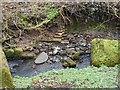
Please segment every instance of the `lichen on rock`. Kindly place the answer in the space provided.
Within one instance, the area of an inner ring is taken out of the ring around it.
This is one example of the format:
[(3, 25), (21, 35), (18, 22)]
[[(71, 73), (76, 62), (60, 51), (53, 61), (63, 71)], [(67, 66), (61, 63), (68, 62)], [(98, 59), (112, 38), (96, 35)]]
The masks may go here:
[(118, 40), (114, 40), (102, 39), (93, 39), (92, 42), (91, 58), (91, 64), (97, 66), (99, 66), (103, 64), (109, 66), (115, 66), (116, 64), (120, 64), (119, 56), (117, 55), (119, 55), (118, 51), (119, 53), (118, 48)]

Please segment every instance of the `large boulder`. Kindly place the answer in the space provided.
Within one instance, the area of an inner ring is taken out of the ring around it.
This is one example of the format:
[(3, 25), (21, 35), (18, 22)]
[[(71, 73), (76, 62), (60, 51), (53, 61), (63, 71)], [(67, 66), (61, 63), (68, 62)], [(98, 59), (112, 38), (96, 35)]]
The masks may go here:
[(95, 66), (99, 66), (103, 64), (107, 66), (115, 66), (116, 64), (120, 64), (119, 55), (118, 51), (119, 53), (118, 47), (118, 40), (114, 40), (102, 39), (96, 39), (98, 38), (92, 40), (91, 58), (91, 64)]
[(14, 87), (11, 75), (8, 65), (6, 58), (2, 50), (2, 46), (0, 46), (0, 89), (3, 88), (14, 88)]

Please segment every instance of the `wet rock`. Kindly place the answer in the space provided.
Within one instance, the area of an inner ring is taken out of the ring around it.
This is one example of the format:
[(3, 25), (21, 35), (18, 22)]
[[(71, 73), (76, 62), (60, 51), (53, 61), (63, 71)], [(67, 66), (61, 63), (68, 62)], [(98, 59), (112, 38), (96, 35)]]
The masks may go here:
[(75, 49), (76, 51), (80, 51), (80, 48), (76, 47)]
[(67, 59), (63, 64), (63, 67), (76, 67), (76, 62), (71, 59)]
[(92, 46), (92, 44), (88, 43), (87, 46), (89, 48), (93, 47)]
[(61, 42), (62, 39), (60, 38), (53, 38), (53, 40), (51, 41), (56, 42)]
[(65, 47), (70, 48), (74, 47), (72, 46), (74, 45), (68, 45)]
[(42, 45), (40, 42), (39, 46), (41, 47)]
[(35, 69), (36, 67), (36, 65), (32, 65), (32, 68)]
[(66, 53), (67, 55), (66, 50), (63, 50), (59, 52), (61, 56), (62, 55), (66, 55)]
[(34, 52), (35, 54), (39, 54), (40, 53), (38, 49), (35, 49)]
[(86, 54), (90, 54), (91, 53), (90, 50), (86, 50), (85, 52)]
[(48, 60), (47, 63), (52, 64), (52, 61)]
[(85, 52), (87, 49), (87, 47), (80, 47), (80, 51), (81, 50)]
[(76, 33), (75, 32), (74, 37), (77, 37), (79, 35)]
[(47, 53), (43, 52), (36, 58), (35, 62), (34, 60), (35, 64), (41, 64), (47, 61), (48, 60), (48, 56)]
[(43, 48), (39, 50), (41, 51), (39, 52), (45, 52), (47, 50)]
[(71, 58), (74, 60), (79, 60), (80, 58), (80, 52), (79, 51), (75, 53)]
[(76, 51), (73, 49), (67, 49), (66, 52), (67, 55), (71, 55), (75, 53)]
[(57, 47), (54, 48), (53, 55), (56, 55), (60, 49), (61, 48), (57, 46)]
[(45, 43), (44, 42), (45, 46), (49, 46), (53, 44), (51, 43)]
[(64, 40), (60, 42), (63, 44), (69, 44), (69, 41), (68, 40)]

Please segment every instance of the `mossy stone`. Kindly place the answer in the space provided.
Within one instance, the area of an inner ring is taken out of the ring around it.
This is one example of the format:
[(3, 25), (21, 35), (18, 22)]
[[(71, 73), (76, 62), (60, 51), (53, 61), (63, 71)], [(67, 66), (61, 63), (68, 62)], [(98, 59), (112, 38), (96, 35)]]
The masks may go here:
[(14, 87), (11, 74), (10, 72), (6, 58), (2, 50), (2, 48), (0, 45), (0, 57), (1, 55), (0, 60), (0, 89), (7, 88), (14, 88)]
[(14, 56), (14, 50), (12, 49), (6, 49), (4, 50), (6, 57), (11, 58), (15, 57)]
[(119, 53), (118, 46), (119, 48), (118, 44), (118, 40), (114, 40), (102, 39), (96, 39), (98, 38), (92, 40), (91, 58), (91, 64), (95, 66), (99, 66), (103, 64), (107, 66), (115, 66), (116, 64), (120, 64), (119, 55)]
[(76, 62), (71, 59), (67, 59), (63, 64), (64, 67), (76, 67)]
[(21, 48), (15, 48), (14, 51), (16, 55), (19, 55), (23, 53), (23, 49)]
[(26, 54), (24, 52), (21, 56), (21, 58), (26, 59), (30, 59), (34, 58), (35, 54), (34, 53), (30, 53)]
[(80, 52), (79, 51), (75, 53), (72, 57), (73, 60), (77, 60), (80, 59)]
[(15, 48), (14, 51), (14, 57), (16, 58), (20, 58), (23, 53), (23, 49), (21, 48)]

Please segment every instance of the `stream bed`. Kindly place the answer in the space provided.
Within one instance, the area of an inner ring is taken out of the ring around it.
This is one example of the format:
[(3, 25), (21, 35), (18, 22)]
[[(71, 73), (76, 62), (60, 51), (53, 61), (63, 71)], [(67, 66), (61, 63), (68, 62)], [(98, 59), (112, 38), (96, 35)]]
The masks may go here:
[[(61, 62), (56, 62), (51, 64), (46, 62), (47, 63), (39, 64), (41, 65), (36, 65), (34, 62), (34, 60), (15, 60), (17, 61), (13, 60), (15, 61), (8, 61), (9, 65), (11, 70), (12, 76), (19, 75), (19, 76), (30, 77), (40, 73), (43, 72), (49, 71), (55, 69), (60, 69), (65, 68), (63, 67)], [(81, 69), (85, 67), (90, 66), (90, 54), (84, 54), (86, 55), (81, 55), (79, 62), (78, 60), (77, 63), (76, 68), (79, 69)], [(82, 63), (81, 61), (82, 59)]]
[(79, 51), (81, 53), (80, 56), (79, 60), (76, 61), (76, 67), (74, 68), (81, 69), (85, 67), (90, 66), (90, 60), (91, 52), (92, 42), (91, 44), (92, 39), (97, 38), (101, 38), (112, 39), (117, 40), (118, 39), (118, 35), (117, 31), (113, 32), (114, 31), (108, 32), (110, 31), (100, 31), (102, 32), (94, 31), (87, 31), (89, 32), (72, 33), (66, 34), (66, 33), (62, 35), (62, 38), (60, 42), (45, 42), (39, 41), (36, 46), (36, 47), (32, 49), (32, 52), (37, 53), (38, 56), (41, 52), (45, 52), (47, 54), (48, 58), (48, 60), (42, 64), (37, 65), (34, 61), (35, 61), (35, 59), (21, 60), (8, 60), (8, 62), (12, 75), (13, 76), (17, 75), (26, 77), (30, 77), (35, 75), (39, 73), (49, 71), (55, 69), (60, 69), (64, 68), (62, 60), (65, 60), (71, 57), (73, 54), (74, 53)]

